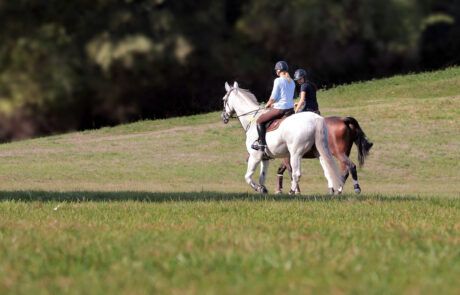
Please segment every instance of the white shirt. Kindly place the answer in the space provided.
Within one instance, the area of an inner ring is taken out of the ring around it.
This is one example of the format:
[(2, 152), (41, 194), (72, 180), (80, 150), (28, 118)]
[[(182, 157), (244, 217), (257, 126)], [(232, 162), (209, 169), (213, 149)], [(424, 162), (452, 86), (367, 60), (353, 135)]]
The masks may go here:
[(273, 98), (275, 102), (273, 106), (276, 109), (289, 109), (294, 107), (294, 98), (293, 100), (295, 89), (295, 82), (291, 79), (281, 77), (277, 77), (274, 81), (273, 89), (271, 94), (271, 98)]

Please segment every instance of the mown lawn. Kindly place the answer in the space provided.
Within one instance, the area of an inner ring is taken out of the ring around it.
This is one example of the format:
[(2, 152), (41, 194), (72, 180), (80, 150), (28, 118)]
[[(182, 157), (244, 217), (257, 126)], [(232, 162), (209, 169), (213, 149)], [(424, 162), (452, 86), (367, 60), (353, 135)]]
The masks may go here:
[(298, 197), (267, 197), (213, 193), (195, 194), (115, 193), (61, 193), (47, 194), (32, 192), (28, 196), (24, 193), (2, 194), (0, 205), (0, 294), (106, 294), (110, 293), (133, 294), (165, 293), (170, 294), (340, 294), (347, 293), (370, 294), (459, 294), (460, 288), (460, 200), (456, 198), (419, 198), (407, 196), (344, 196), (333, 198), (322, 196)]

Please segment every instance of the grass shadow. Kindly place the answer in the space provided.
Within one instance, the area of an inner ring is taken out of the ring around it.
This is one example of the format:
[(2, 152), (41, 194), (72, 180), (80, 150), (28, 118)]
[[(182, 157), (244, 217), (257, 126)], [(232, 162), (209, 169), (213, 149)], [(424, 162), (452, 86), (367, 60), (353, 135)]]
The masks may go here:
[(407, 201), (418, 201), (427, 199), (422, 197), (406, 195), (382, 195), (378, 194), (370, 195), (361, 195), (345, 194), (337, 196), (321, 195), (296, 196), (284, 195), (261, 195), (245, 193), (202, 192), (175, 192), (165, 193), (161, 192), (111, 191), (69, 191), (65, 192), (51, 191), (0, 191), (0, 201), (42, 202), (47, 202), (51, 201), (60, 202), (115, 202), (120, 201), (159, 202), (198, 202), (244, 201), (257, 202), (267, 201), (286, 202), (298, 201), (313, 202), (332, 202), (355, 201), (359, 202), (366, 201), (396, 202)]

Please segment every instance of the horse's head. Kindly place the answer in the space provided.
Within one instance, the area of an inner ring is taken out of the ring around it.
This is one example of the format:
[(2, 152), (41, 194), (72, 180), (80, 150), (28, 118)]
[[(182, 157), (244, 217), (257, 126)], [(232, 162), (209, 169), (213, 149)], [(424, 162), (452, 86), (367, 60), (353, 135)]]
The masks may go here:
[(234, 82), (234, 86), (230, 86), (226, 81), (225, 85), (226, 93), (224, 97), (223, 98), (223, 110), (221, 114), (221, 118), (225, 125), (226, 124), (227, 124), (232, 115), (235, 113), (235, 109), (234, 109), (232, 96), (237, 94), (239, 87), (237, 82)]

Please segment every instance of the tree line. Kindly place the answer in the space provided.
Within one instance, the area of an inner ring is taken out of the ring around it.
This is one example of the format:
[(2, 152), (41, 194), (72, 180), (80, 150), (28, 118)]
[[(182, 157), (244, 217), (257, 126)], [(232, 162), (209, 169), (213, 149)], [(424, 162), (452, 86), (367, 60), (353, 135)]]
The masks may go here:
[(220, 108), (224, 82), (237, 80), (241, 86), (252, 90), (262, 101), (269, 95), (274, 77), (273, 66), (278, 59), (286, 60), (293, 70), (298, 67), (310, 68), (314, 81), (322, 87), (386, 76), (393, 74), (451, 66), (460, 63), (460, 2), (453, 0), (343, 0), (299, 0), (293, 1), (271, 0), (180, 0), (76, 0), (70, 1), (48, 0), (0, 0), (0, 140), (4, 141), (40, 135), (112, 125), (143, 119), (163, 118), (212, 111)]

